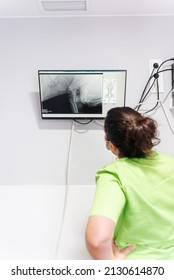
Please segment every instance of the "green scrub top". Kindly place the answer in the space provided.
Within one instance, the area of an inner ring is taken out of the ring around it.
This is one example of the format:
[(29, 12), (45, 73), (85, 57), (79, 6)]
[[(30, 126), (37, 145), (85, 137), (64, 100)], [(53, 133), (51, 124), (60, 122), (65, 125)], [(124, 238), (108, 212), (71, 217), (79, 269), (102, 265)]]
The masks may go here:
[(112, 163), (108, 164), (98, 171), (96, 175), (96, 190), (90, 215), (98, 215), (107, 217), (113, 220), (116, 224), (114, 232), (114, 239), (118, 247), (123, 248), (130, 244), (136, 244), (136, 248), (128, 255), (126, 259), (159, 259), (174, 260), (174, 158), (154, 151), (150, 156), (143, 158), (122, 158)]

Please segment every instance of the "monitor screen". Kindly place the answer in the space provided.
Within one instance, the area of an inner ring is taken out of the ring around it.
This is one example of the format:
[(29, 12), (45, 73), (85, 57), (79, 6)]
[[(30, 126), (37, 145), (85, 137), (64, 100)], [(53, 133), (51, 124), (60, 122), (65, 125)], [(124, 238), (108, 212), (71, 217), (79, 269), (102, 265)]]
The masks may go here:
[(127, 70), (51, 70), (39, 70), (38, 73), (41, 108), (41, 118), (46, 119), (104, 119), (108, 110), (114, 107), (120, 107), (125, 106), (126, 78)]

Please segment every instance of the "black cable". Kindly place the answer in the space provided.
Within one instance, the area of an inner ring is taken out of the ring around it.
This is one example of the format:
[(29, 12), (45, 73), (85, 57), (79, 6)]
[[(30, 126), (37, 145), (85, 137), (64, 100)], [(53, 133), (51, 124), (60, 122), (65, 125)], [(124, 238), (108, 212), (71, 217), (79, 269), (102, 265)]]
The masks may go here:
[[(159, 87), (159, 81), (157, 77), (157, 101), (158, 101), (160, 96)], [(159, 75), (159, 74), (158, 73), (158, 75)]]
[[(157, 82), (159, 77), (159, 74), (156, 72), (153, 76), (154, 80), (150, 87), (148, 91), (141, 102), (144, 102), (146, 97), (147, 97), (149, 93), (153, 87), (155, 82)], [(163, 72), (162, 70), (161, 72)]]
[(90, 119), (90, 121), (84, 123), (79, 121), (76, 120), (78, 119), (72, 119), (79, 124), (84, 125), (86, 125), (92, 122), (93, 119)]
[(144, 113), (146, 114), (152, 111), (156, 108), (157, 108), (159, 101), (159, 81), (158, 80), (159, 74), (157, 78), (156, 77), (157, 89), (157, 101), (155, 106), (149, 110)]
[[(154, 80), (151, 85), (149, 89), (146, 94), (141, 101), (142, 104), (144, 102), (150, 92), (153, 87), (155, 82), (156, 82), (156, 78), (154, 78)], [(140, 106), (139, 107), (142, 105), (141, 103)]]
[(151, 90), (156, 80), (159, 76), (160, 73), (168, 71), (172, 71), (172, 69), (164, 69), (160, 71), (155, 73), (151, 78), (154, 78), (154, 80), (151, 86), (146, 94), (141, 102), (145, 102), (144, 101), (148, 94)]
[[(170, 58), (172, 59), (168, 59), (164, 61), (159, 65), (157, 70), (155, 74), (152, 73), (154, 73), (154, 69), (156, 68), (157, 63), (153, 65), (154, 67), (147, 82), (140, 99), (139, 103), (143, 103), (147, 97), (151, 90), (156, 80), (157, 78), (158, 80), (159, 74), (160, 73), (167, 71), (172, 71), (171, 67), (170, 69), (166, 69), (160, 70), (160, 69), (164, 63), (168, 62), (169, 61), (174, 60), (174, 58)], [(154, 80), (148, 91), (147, 91), (145, 95), (145, 92), (152, 78), (154, 78)], [(134, 108), (138, 110), (139, 110), (142, 105), (143, 104), (139, 104), (139, 105)], [(157, 106), (153, 107), (156, 108), (156, 107)], [(158, 86), (159, 88), (159, 83)]]
[(145, 112), (144, 114), (146, 114), (152, 111), (158, 106), (158, 101), (155, 106), (151, 109)]
[(172, 70), (171, 68), (166, 68), (168, 69), (164, 69), (159, 71), (154, 74), (155, 76), (156, 73), (159, 74), (163, 72), (169, 71), (173, 71)]
[(174, 60), (174, 58), (169, 58), (171, 59), (168, 59), (162, 62), (159, 66), (157, 70), (158, 73), (159, 71), (159, 70), (162, 66), (164, 64), (167, 62), (172, 60), (173, 62)]
[(144, 96), (142, 100), (141, 98), (141, 105), (140, 103), (137, 109), (138, 112), (140, 108), (145, 100), (148, 96), (148, 95), (153, 87), (155, 82), (156, 82), (156, 78), (154, 76), (150, 77), (155, 79), (154, 80), (151, 85), (147, 92)]
[[(143, 98), (146, 90), (148, 86), (150, 81), (153, 77), (153, 76), (155, 69), (159, 67), (160, 66), (156, 63), (154, 63), (153, 66), (153, 68), (149, 78), (146, 84), (144, 89), (140, 98), (139, 103), (142, 103), (143, 102)], [(141, 104), (137, 105), (139, 106), (135, 106), (137, 107), (137, 112), (141, 106)]]

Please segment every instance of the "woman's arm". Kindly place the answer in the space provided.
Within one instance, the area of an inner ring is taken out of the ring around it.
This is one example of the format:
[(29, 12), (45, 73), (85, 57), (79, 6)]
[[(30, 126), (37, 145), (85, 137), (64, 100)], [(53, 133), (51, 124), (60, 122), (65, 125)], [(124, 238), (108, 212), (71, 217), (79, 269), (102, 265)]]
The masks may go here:
[(118, 250), (120, 249), (113, 243), (113, 233), (115, 226), (115, 225), (114, 221), (106, 217), (102, 216), (91, 216), (88, 221), (86, 229), (86, 242), (88, 250), (93, 259), (98, 260), (121, 260), (125, 258), (127, 254), (129, 254), (135, 247), (135, 245), (131, 245), (122, 250)]

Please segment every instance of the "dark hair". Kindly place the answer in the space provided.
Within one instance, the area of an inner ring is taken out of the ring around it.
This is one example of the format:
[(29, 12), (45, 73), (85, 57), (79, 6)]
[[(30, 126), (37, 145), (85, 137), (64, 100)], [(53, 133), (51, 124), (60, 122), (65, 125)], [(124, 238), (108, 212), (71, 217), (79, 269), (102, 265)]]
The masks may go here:
[(146, 117), (140, 114), (140, 113), (129, 107), (116, 107), (109, 110), (105, 119), (104, 128), (106, 135), (107, 140), (110, 141), (118, 148), (120, 157), (127, 157), (131, 158), (136, 157), (143, 157), (149, 155), (153, 146), (157, 145), (160, 141), (157, 135), (157, 125), (156, 121), (149, 117)]

